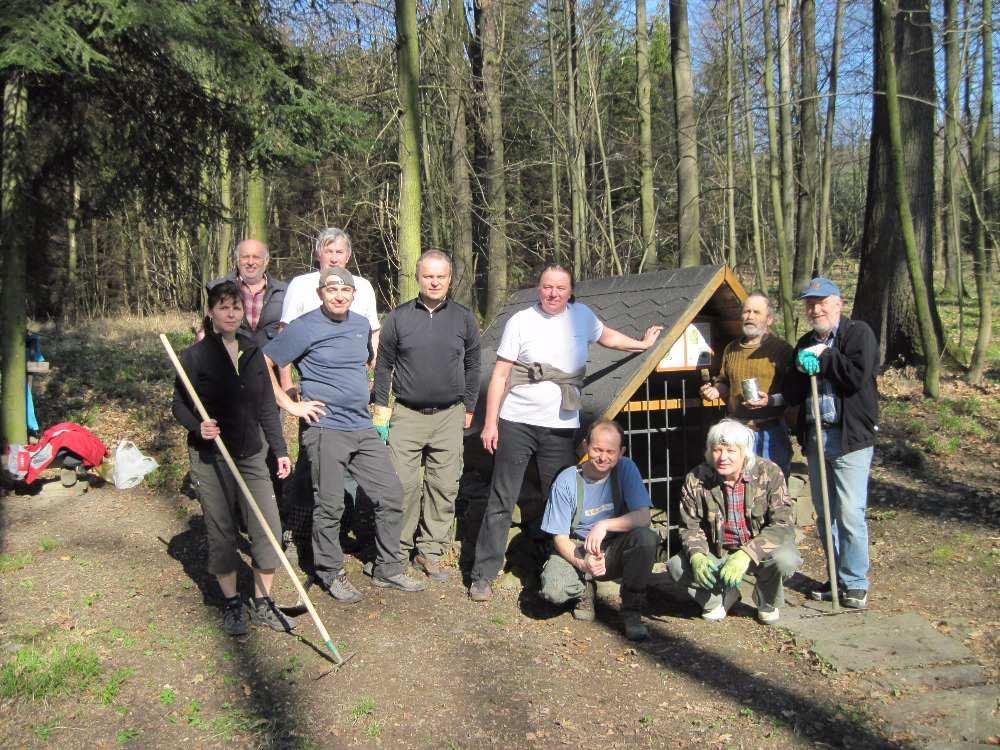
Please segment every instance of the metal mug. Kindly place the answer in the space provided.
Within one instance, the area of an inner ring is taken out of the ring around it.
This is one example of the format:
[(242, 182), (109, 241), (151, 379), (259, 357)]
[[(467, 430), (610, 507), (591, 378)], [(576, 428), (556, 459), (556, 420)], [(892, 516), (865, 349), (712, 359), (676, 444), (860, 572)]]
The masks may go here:
[(760, 395), (758, 381), (754, 376), (741, 381), (742, 394), (745, 401), (753, 401), (758, 399)]

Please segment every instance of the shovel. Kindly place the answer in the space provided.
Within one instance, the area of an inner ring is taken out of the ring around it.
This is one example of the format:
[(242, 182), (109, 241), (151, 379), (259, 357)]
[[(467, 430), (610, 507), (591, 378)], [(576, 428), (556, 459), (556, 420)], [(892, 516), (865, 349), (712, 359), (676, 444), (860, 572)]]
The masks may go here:
[[(269, 542), (277, 554), (284, 568), (297, 591), (300, 602), (304, 605), (333, 659), (336, 669), (352, 658), (353, 654), (343, 657), (339, 652), (319, 617), (306, 591), (284, 553), (280, 544), (273, 534), (266, 519), (241, 475), (220, 436), (216, 436), (214, 441), (251, 509), (261, 526)], [(196, 409), (203, 421), (210, 418), (165, 334), (160, 333), (159, 338)]]
[(832, 535), (832, 527), (825, 460), (817, 382), (816, 375), (809, 375), (810, 380), (814, 426), (815, 430), (820, 483), (824, 517), (825, 521), (824, 527), (825, 545), (827, 556), (828, 574), (831, 587), (831, 599), (834, 614), (840, 612), (839, 591), (837, 583), (835, 557)]

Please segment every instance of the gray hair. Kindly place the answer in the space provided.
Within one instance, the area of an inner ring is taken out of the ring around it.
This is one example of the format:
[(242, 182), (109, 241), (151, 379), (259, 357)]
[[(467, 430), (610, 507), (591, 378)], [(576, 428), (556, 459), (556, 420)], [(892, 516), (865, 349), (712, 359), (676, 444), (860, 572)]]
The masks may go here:
[(334, 227), (323, 228), (316, 240), (314, 248), (314, 255), (318, 255), (327, 245), (342, 238), (346, 240), (349, 251), (352, 249), (350, 237), (344, 230)]
[(756, 462), (756, 457), (753, 451), (755, 436), (751, 429), (737, 420), (727, 418), (722, 420), (710, 428), (706, 439), (705, 461), (712, 464), (712, 448), (719, 445), (731, 446), (741, 449), (744, 455), (744, 470), (751, 470)]
[(269, 260), (270, 256), (269, 249), (267, 244), (253, 238), (245, 238), (237, 243), (233, 251), (234, 266), (238, 262), (240, 253), (240, 247), (245, 243), (249, 241), (255, 241), (260, 243), (263, 248), (265, 260)]
[(442, 251), (433, 249), (424, 252), (417, 260), (415, 266), (415, 274), (419, 274), (421, 263), (425, 260), (443, 260), (447, 262), (449, 267), (450, 272), (452, 269), (452, 262), (450, 257)]
[(753, 291), (745, 298), (748, 300), (755, 297), (761, 299), (765, 302), (767, 314), (770, 315), (774, 315), (775, 311), (774, 305), (768, 295), (761, 291)]

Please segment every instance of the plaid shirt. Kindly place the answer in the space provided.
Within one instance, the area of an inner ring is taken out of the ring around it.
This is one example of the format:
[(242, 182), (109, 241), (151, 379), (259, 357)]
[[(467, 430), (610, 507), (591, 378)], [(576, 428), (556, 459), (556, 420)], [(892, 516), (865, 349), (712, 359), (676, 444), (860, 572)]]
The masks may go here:
[(735, 549), (741, 547), (752, 539), (752, 536), (746, 522), (746, 507), (745, 503), (746, 487), (751, 479), (744, 473), (733, 483), (726, 482), (722, 483), (726, 511), (723, 523), (723, 546), (728, 549)]
[(263, 301), (266, 288), (266, 276), (264, 285), (256, 292), (253, 292), (242, 278), (239, 279), (239, 287), (243, 305), (246, 323), (250, 329), (256, 331), (261, 313), (263, 308)]

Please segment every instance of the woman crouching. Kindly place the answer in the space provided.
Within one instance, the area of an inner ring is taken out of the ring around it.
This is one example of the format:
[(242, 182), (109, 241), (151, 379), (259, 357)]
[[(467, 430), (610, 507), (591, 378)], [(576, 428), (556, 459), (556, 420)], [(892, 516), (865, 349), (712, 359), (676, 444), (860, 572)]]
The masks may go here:
[(684, 550), (669, 560), (668, 571), (673, 580), (687, 587), (688, 593), (702, 608), (702, 619), (720, 621), (740, 598), (740, 585), (746, 571), (753, 571), (756, 580), (754, 594), (758, 621), (767, 624), (777, 623), (783, 600), (783, 584), (803, 563), (796, 550), (793, 510), (782, 472), (776, 464), (753, 453), (754, 432), (737, 420), (724, 419), (710, 429), (707, 436), (705, 462), (694, 468), (686, 477), (680, 498), (680, 536)]
[(202, 422), (178, 377), (174, 388), (173, 415), (187, 429), (192, 481), (202, 507), (208, 542), (208, 572), (215, 575), (224, 597), (223, 630), (230, 635), (246, 635), (247, 623), (243, 602), (237, 590), (237, 573), (241, 560), (236, 544), (241, 519), (250, 533), (254, 594), (249, 610), (251, 621), (285, 633), (295, 626), (275, 605), (270, 596), (274, 570), (281, 562), (213, 441), (220, 435), (276, 538), (281, 539), (281, 526), (266, 459), (269, 444), (277, 457), (278, 478), (289, 475), (290, 462), (268, 373), (260, 350), (251, 338), (238, 332), (244, 315), (240, 291), (233, 281), (215, 285), (208, 293), (208, 315), (204, 323), (205, 337), (182, 352), (180, 359), (210, 418)]

